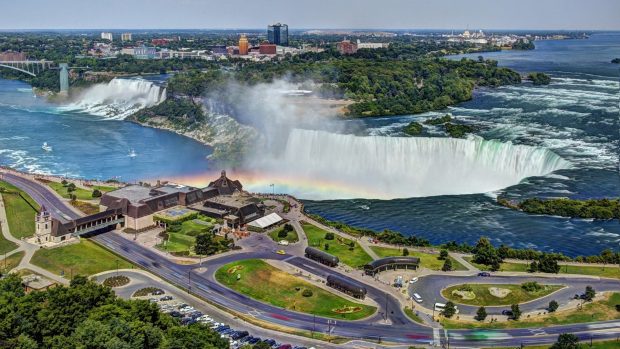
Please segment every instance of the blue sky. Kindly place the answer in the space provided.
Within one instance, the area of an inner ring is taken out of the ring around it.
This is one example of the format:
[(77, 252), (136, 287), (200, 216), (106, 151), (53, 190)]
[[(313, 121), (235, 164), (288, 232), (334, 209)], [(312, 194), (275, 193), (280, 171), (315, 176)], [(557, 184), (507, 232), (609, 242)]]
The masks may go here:
[(14, 1), (2, 0), (0, 4), (0, 29), (47, 29), (120, 28), (125, 29), (180, 28), (195, 29), (218, 28), (262, 28), (270, 23), (278, 21), (289, 24), (290, 28), (359, 28), (420, 29), (424, 28), (515, 29), (587, 29), (620, 30), (620, 0), (406, 0), (217, 0), (22, 0)]

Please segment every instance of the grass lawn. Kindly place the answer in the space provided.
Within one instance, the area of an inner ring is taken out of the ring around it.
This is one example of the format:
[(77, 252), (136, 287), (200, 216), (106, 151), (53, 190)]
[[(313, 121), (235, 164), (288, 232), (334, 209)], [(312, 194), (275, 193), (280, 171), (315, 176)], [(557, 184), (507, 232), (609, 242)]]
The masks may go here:
[[(180, 230), (175, 232), (169, 231), (168, 234), (168, 240), (163, 244), (156, 245), (159, 249), (170, 252), (180, 252), (189, 251), (189, 253), (193, 255), (196, 236), (206, 231), (211, 231), (213, 227), (213, 222), (200, 219), (196, 219), (194, 220), (189, 220), (185, 221), (180, 224)], [(214, 240), (222, 239), (221, 237), (215, 236)]]
[[(505, 262), (501, 264), (499, 271), (510, 272), (527, 272), (530, 265), (523, 263), (515, 263)], [(463, 258), (477, 268), (483, 271), (490, 271), (490, 267), (485, 265), (474, 263), (472, 261), (473, 257), (465, 257)]]
[[(11, 234), (16, 238), (29, 237), (33, 235), (35, 230), (35, 224), (34, 219), (39, 207), (34, 200), (21, 190), (5, 182), (0, 182), (0, 190), (6, 190), (2, 194), (4, 200), (8, 223)], [(17, 194), (21, 192), (21, 196)]]
[[(546, 296), (564, 287), (557, 285), (540, 285), (544, 288), (531, 293), (524, 290), (520, 285), (498, 284), (464, 284), (448, 287), (442, 291), (442, 296), (456, 303), (477, 306), (497, 306), (523, 303)], [(492, 295), (488, 289), (492, 287), (509, 290), (511, 291), (506, 296), (502, 298)], [(467, 289), (466, 295), (476, 297), (472, 299), (466, 297), (462, 297), (455, 293), (462, 289)]]
[[(420, 266), (427, 268), (431, 270), (439, 270), (443, 267), (444, 261), (438, 259), (439, 254), (433, 254), (415, 251), (410, 249), (409, 252), (409, 256), (414, 257), (420, 258)], [(393, 256), (402, 256), (402, 250), (394, 248), (376, 246), (369, 247), (381, 258)], [(447, 257), (452, 260), (452, 264), (453, 270), (466, 270), (468, 269), (452, 257)]]
[(277, 242), (284, 240), (288, 241), (290, 243), (294, 243), (298, 241), (299, 241), (298, 235), (294, 229), (293, 230), (288, 232), (286, 237), (281, 239), (278, 235), (280, 232), (284, 230), (283, 226), (276, 229), (269, 233), (269, 235), (271, 239)]
[[(580, 343), (583, 348), (602, 349), (620, 349), (620, 340), (598, 341), (593, 341), (591, 348), (588, 341), (583, 339)], [(546, 349), (550, 348), (550, 345), (532, 346), (527, 346), (527, 345), (522, 348), (533, 349)], [(514, 347), (495, 347), (492, 349), (514, 349)]]
[(598, 266), (584, 266), (566, 265), (562, 265), (560, 272), (562, 274), (577, 274), (598, 276), (603, 277), (616, 278), (620, 278), (620, 266), (609, 265), (604, 267)]
[[(349, 250), (349, 244), (354, 241), (343, 238), (336, 234), (334, 240), (325, 240), (326, 231), (309, 223), (304, 223), (302, 226), (308, 240), (309, 245), (327, 252), (338, 257), (342, 263), (355, 268), (359, 268), (373, 260), (362, 248), (359, 244), (355, 241), (353, 251)], [(325, 243), (329, 244), (329, 249), (325, 251)]]
[[(604, 267), (600, 266), (576, 265), (561, 265), (560, 274), (576, 274), (596, 276), (612, 278), (620, 278), (620, 266), (610, 265)], [(517, 263), (505, 262), (502, 263), (499, 271), (516, 272), (527, 272), (529, 267), (529, 263)], [(481, 270), (487, 271), (489, 270), (488, 266), (472, 263), (471, 263), (472, 257), (463, 257), (470, 263)]]
[(70, 201), (71, 205), (87, 215), (95, 214), (100, 212), (99, 205), (93, 204), (92, 203), (78, 200), (74, 200), (76, 201)]
[(405, 307), (404, 310), (405, 314), (411, 319), (416, 322), (421, 323), (423, 324), (424, 322), (416, 313), (415, 311), (408, 307)]
[[(64, 198), (70, 198), (69, 193), (66, 186), (65, 188), (62, 183), (51, 181), (45, 183), (46, 184)], [(90, 200), (94, 199), (92, 196), (92, 191), (77, 187), (75, 191), (72, 192), (72, 194), (75, 194), (78, 200)]]
[(17, 248), (17, 244), (14, 243), (4, 238), (4, 237), (1, 233), (0, 235), (0, 254), (4, 254), (5, 252), (9, 252)]
[[(250, 259), (226, 264), (216, 271), (216, 279), (225, 286), (258, 300), (286, 309), (333, 318), (352, 320), (368, 317), (376, 311), (375, 307), (353, 302), (316, 286), (302, 279), (289, 274), (268, 264), (262, 260)], [(354, 308), (357, 310), (349, 313), (339, 313), (335, 311), (346, 307)], [(306, 290), (312, 291), (312, 295), (306, 298), (301, 294)], [(240, 275), (239, 281), (236, 276)]]
[(132, 264), (123, 259), (93, 242), (83, 238), (79, 243), (51, 249), (39, 249), (34, 255), (31, 261), (32, 263), (49, 271), (59, 275), (64, 272), (65, 276), (74, 275), (90, 275), (109, 270), (114, 270), (117, 266), (117, 259), (119, 268), (131, 268)]
[(118, 188), (110, 186), (93, 185), (91, 187), (93, 191), (96, 189), (97, 189), (103, 193), (109, 192), (112, 191), (117, 190)]
[(19, 264), (23, 257), (24, 257), (25, 253), (23, 250), (12, 255), (7, 257), (5, 261), (5, 259), (0, 259), (0, 271), (5, 272), (14, 268)]
[(577, 309), (571, 309), (545, 315), (529, 319), (523, 318), (518, 321), (496, 322), (492, 323), (486, 322), (473, 322), (444, 319), (442, 321), (443, 326), (448, 329), (461, 329), (459, 328), (472, 329), (476, 328), (487, 329), (522, 328), (533, 328), (568, 324), (594, 322), (620, 319), (620, 312), (615, 309), (615, 305), (620, 303), (620, 293), (616, 292), (602, 300), (587, 303), (581, 310)]

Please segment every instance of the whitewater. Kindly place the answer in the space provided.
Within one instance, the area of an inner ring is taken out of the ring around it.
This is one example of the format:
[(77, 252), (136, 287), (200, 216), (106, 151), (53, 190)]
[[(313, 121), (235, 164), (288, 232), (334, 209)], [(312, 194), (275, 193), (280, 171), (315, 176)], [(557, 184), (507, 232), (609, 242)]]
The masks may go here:
[[(475, 136), (465, 139), (430, 137), (406, 137), (360, 136), (311, 130), (294, 129), (290, 134), (283, 153), (275, 158), (266, 162), (267, 166), (276, 169), (278, 173), (292, 179), (298, 178), (310, 180), (316, 183), (317, 190), (296, 189), (294, 184), (291, 189), (303, 198), (332, 199), (357, 198), (369, 198), (392, 199), (396, 198), (486, 193), (517, 184), (524, 178), (549, 174), (557, 170), (571, 168), (570, 163), (549, 150), (542, 148), (483, 139)], [(321, 190), (321, 183), (329, 184), (329, 190)], [(351, 192), (346, 188), (359, 188)]]
[(116, 78), (105, 84), (98, 84), (91, 86), (74, 98), (74, 102), (58, 108), (62, 111), (68, 111), (79, 112), (104, 117), (111, 120), (123, 120), (128, 116), (143, 108), (153, 106), (165, 100), (166, 96), (166, 90), (152, 82), (142, 79), (124, 79)]

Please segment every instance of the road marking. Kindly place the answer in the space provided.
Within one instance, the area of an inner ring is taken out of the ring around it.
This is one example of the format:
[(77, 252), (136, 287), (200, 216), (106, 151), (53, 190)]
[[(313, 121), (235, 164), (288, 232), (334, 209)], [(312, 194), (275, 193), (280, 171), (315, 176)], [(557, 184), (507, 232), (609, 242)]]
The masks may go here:
[(439, 346), (440, 342), (440, 333), (439, 328), (433, 328), (433, 346)]

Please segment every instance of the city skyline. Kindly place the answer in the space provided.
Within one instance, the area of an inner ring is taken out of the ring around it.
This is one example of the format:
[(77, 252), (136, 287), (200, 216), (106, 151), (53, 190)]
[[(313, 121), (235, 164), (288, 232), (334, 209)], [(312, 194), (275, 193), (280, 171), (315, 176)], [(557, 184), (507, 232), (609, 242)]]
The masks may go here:
[[(262, 28), (277, 22), (287, 23), (291, 29), (435, 29), (556, 30), (620, 30), (620, 23), (616, 17), (620, 10), (620, 2), (612, 0), (544, 0), (540, 1), (528, 0), (510, 3), (485, 0), (458, 1), (442, 0), (429, 3), (421, 1), (391, 0), (380, 2), (367, 0), (313, 1), (299, 1), (294, 4), (283, 0), (245, 2), (241, 0), (233, 0), (223, 3), (210, 1), (182, 0), (173, 2), (162, 0), (147, 0), (90, 2), (86, 10), (83, 2), (75, 0), (59, 0), (53, 3), (41, 0), (26, 0), (19, 3), (4, 4), (0, 13), (0, 30), (49, 29), (246, 29)], [(28, 15), (24, 15), (24, 7), (29, 9)]]

